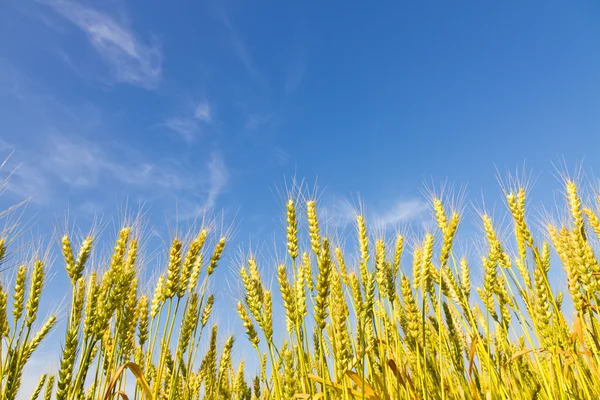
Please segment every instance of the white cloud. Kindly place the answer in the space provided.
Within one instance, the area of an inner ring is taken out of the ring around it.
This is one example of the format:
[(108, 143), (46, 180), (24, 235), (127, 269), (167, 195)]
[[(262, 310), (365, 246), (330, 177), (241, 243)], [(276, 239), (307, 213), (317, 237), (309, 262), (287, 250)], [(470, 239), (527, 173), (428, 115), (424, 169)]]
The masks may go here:
[(223, 15), (223, 22), (229, 31), (231, 42), (235, 55), (238, 57), (245, 67), (248, 73), (260, 87), (264, 87), (268, 86), (267, 81), (255, 66), (249, 51), (248, 50), (246, 45), (225, 13)]
[(47, 156), (41, 159), (42, 166), (46, 171), (50, 171), (57, 176), (60, 180), (69, 185), (75, 187), (87, 187), (94, 186), (97, 182), (103, 170), (110, 166), (105, 159), (99, 148), (91, 144), (77, 143), (68, 139), (64, 136), (55, 134), (50, 137), (50, 142), (46, 152)]
[(161, 125), (178, 134), (188, 143), (193, 141), (201, 131), (202, 125), (205, 124), (210, 124), (212, 120), (212, 110), (210, 104), (207, 102), (201, 102), (196, 104), (194, 108), (193, 114), (184, 116), (175, 116), (169, 118)]
[(330, 206), (327, 202), (321, 207), (322, 211), (321, 212), (322, 215), (328, 223), (336, 227), (344, 227), (355, 222), (357, 214), (356, 208), (346, 199), (339, 197), (334, 197)]
[[(9, 153), (13, 151), (14, 151), (14, 147), (3, 139), (0, 139), (0, 152), (4, 152)], [(1, 161), (4, 162), (4, 160)]]
[(98, 145), (81, 139), (72, 139), (59, 134), (55, 134), (51, 136), (47, 152), (48, 156), (41, 161), (45, 170), (50, 171), (60, 180), (73, 187), (92, 187), (98, 185), (101, 179), (105, 179), (136, 187), (150, 187), (176, 190), (195, 186), (194, 179), (191, 173), (185, 171), (183, 166), (174, 161), (163, 161), (159, 163), (146, 161), (138, 155), (133, 156), (111, 155)]
[(374, 214), (373, 218), (376, 223), (383, 228), (393, 227), (399, 224), (413, 220), (422, 214), (428, 207), (422, 202), (418, 200), (402, 200), (397, 202), (396, 202), (392, 208), (384, 212)]
[[(25, 158), (11, 176), (7, 189), (19, 198), (30, 198), (39, 203), (49, 202), (56, 196), (61, 184), (74, 189), (101, 190), (109, 186), (113, 191), (115, 187), (122, 187), (127, 194), (136, 196), (179, 195), (206, 210), (213, 209), (228, 181), (228, 171), (224, 161), (218, 152), (208, 153), (208, 161), (199, 171), (175, 159), (161, 159), (152, 161), (131, 149), (106, 148), (82, 138), (70, 138), (60, 134), (53, 134), (43, 148), (35, 153), (25, 153)], [(24, 158), (17, 148), (13, 159)]]
[(303, 43), (302, 39), (299, 39), (296, 45), (296, 49), (293, 54), (290, 64), (286, 71), (284, 86), (285, 92), (288, 93), (294, 92), (301, 84), (306, 72), (306, 65), (307, 55), (306, 48)]
[(286, 93), (290, 93), (295, 91), (300, 85), (304, 77), (305, 71), (305, 65), (298, 63), (289, 68), (286, 72), (284, 87)]
[(203, 187), (203, 191), (196, 196), (189, 196), (185, 198), (178, 198), (177, 203), (177, 218), (180, 220), (185, 220), (197, 218), (213, 211), (219, 198), (227, 186), (229, 179), (229, 171), (220, 153), (215, 151), (211, 154), (206, 166), (206, 174)]
[(108, 14), (77, 2), (58, 0), (47, 0), (43, 2), (70, 21), (84, 32), (94, 48), (110, 68), (116, 80), (149, 89), (155, 88), (160, 83), (162, 72), (162, 53), (160, 49), (155, 43), (149, 44), (137, 38), (134, 32)]
[(178, 117), (172, 117), (167, 119), (162, 125), (168, 129), (178, 134), (187, 142), (192, 142), (196, 135), (199, 131), (199, 124), (195, 119), (177, 116)]
[(229, 176), (227, 168), (220, 154), (213, 152), (208, 164), (209, 182), (209, 186), (207, 199), (205, 207), (210, 209), (213, 208), (217, 199), (227, 184)]
[(201, 103), (196, 106), (195, 117), (196, 120), (206, 122), (210, 122), (212, 118), (211, 117), (211, 109), (209, 104), (205, 102)]
[(31, 198), (38, 202), (46, 202), (51, 196), (51, 186), (49, 180), (35, 168), (23, 164), (15, 166), (11, 164), (9, 167), (11, 169), (9, 179), (6, 188), (7, 192), (11, 193), (20, 200), (28, 199)]
[(393, 206), (387, 209), (371, 210), (361, 210), (361, 200), (358, 201), (358, 205), (354, 205), (350, 202), (346, 200), (338, 198), (334, 198), (333, 206), (329, 209), (325, 209), (328, 220), (335, 226), (341, 227), (354, 224), (358, 215), (362, 214), (367, 218), (367, 222), (378, 229), (385, 230), (396, 227), (401, 224), (410, 222), (421, 216), (423, 212), (427, 210), (426, 204), (419, 200), (415, 199), (405, 199), (396, 201)]
[(104, 210), (104, 204), (90, 200), (87, 200), (80, 204), (78, 208), (79, 211), (89, 216), (95, 216), (102, 213)]
[(268, 114), (251, 113), (247, 115), (244, 125), (244, 128), (249, 131), (256, 131), (266, 126), (271, 123), (273, 119), (272, 115)]

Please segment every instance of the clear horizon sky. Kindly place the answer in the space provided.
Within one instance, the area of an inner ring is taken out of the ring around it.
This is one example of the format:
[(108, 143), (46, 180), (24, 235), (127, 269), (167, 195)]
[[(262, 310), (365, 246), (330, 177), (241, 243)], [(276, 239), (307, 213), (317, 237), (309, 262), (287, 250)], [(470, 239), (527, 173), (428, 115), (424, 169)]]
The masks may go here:
[[(56, 238), (67, 226), (80, 225), (85, 233), (96, 216), (101, 215), (110, 239), (125, 209), (135, 213), (141, 204), (158, 240), (168, 243), (170, 233), (202, 214), (221, 214), (224, 225), (236, 227), (230, 250), (260, 248), (270, 252), (273, 242), (282, 245), (285, 191), (293, 178), (304, 179), (310, 189), (316, 185), (327, 220), (346, 223), (361, 198), (368, 214), (385, 231), (423, 219), (423, 188), (446, 184), (458, 190), (467, 184), (468, 201), (491, 208), (503, 206), (497, 177), (524, 167), (535, 182), (532, 202), (553, 206), (558, 172), (574, 171), (583, 160), (583, 171), (600, 171), (600, 116), (600, 3), (594, 1), (410, 2), (359, 2), (125, 1), (8, 0), (0, 8), (0, 160), (10, 156), (1, 173), (13, 175), (0, 200), (2, 209), (29, 198), (22, 220), (31, 225), (31, 232), (42, 232), (56, 252)], [(60, 297), (67, 280), (59, 262), (55, 263), (47, 296)], [(222, 309), (220, 318), (245, 342), (236, 317)], [(231, 280), (230, 266), (223, 266), (216, 288)], [(52, 337), (62, 341), (61, 328)]]

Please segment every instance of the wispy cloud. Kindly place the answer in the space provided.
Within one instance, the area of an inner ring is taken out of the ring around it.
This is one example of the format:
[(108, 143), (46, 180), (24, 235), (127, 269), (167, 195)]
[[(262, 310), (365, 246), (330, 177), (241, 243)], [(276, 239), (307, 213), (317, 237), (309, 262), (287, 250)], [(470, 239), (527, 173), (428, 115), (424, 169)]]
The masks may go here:
[(286, 71), (285, 78), (284, 89), (287, 94), (295, 91), (299, 87), (303, 80), (306, 72), (306, 60), (307, 58), (306, 49), (303, 43), (299, 40), (290, 63)]
[(305, 71), (305, 65), (300, 63), (296, 63), (289, 68), (286, 73), (285, 83), (284, 88), (286, 93), (290, 93), (295, 91), (300, 85), (304, 77)]
[(205, 207), (209, 209), (213, 208), (217, 199), (224, 189), (225, 188), (229, 178), (228, 170), (220, 154), (215, 152), (213, 152), (208, 164), (209, 183)]
[(203, 201), (199, 201), (199, 196), (190, 196), (183, 198), (178, 198), (177, 205), (177, 218), (183, 220), (196, 218), (207, 214), (214, 210), (218, 200), (226, 188), (229, 181), (229, 171), (220, 152), (214, 151), (210, 155), (203, 183), (203, 190), (200, 196)]
[(413, 220), (422, 215), (423, 212), (427, 210), (427, 206), (422, 201), (416, 200), (399, 200), (391, 208), (385, 211), (373, 214), (373, 219), (377, 225), (385, 229)]
[[(36, 84), (20, 74), (18, 69), (0, 62), (0, 105), (4, 105), (10, 115), (18, 115), (13, 121), (7, 117), (1, 127), (8, 133), (0, 138), (0, 160), (13, 154), (3, 171), (3, 175), (12, 174), (5, 193), (13, 199), (20, 200), (30, 198), (35, 203), (52, 206), (68, 200), (74, 208), (93, 197), (95, 204), (114, 202), (114, 196), (124, 196), (150, 201), (158, 207), (167, 207), (181, 200), (203, 209), (215, 207), (228, 181), (227, 165), (221, 154), (214, 150), (195, 149), (194, 158), (179, 150), (174, 157), (161, 150), (148, 153), (131, 145), (124, 145), (118, 135), (107, 135), (108, 129), (115, 129), (104, 124), (104, 114), (92, 104), (83, 103), (75, 105), (63, 102), (44, 87)], [(186, 117), (192, 121), (191, 129), (195, 135), (197, 130), (213, 122), (213, 109), (208, 101), (190, 103)]]
[(228, 181), (228, 172), (225, 162), (218, 152), (208, 153), (208, 161), (203, 168), (193, 168), (177, 160), (165, 159), (151, 161), (132, 150), (117, 152), (109, 151), (98, 144), (82, 138), (72, 138), (59, 134), (53, 134), (42, 151), (24, 156), (15, 148), (14, 160), (21, 155), (21, 164), (15, 168), (7, 190), (20, 198), (30, 198), (39, 203), (51, 202), (61, 188), (70, 188), (72, 192), (85, 189), (85, 193), (95, 190), (102, 191), (109, 187), (111, 192), (120, 187), (123, 193), (142, 197), (171, 195), (185, 198), (207, 210), (212, 209), (216, 204)]
[(146, 43), (138, 38), (131, 29), (108, 14), (81, 3), (61, 0), (44, 0), (42, 2), (70, 21), (85, 33), (93, 47), (110, 68), (112, 73), (117, 81), (132, 84), (148, 89), (156, 88), (161, 80), (162, 72), (162, 53), (160, 47), (155, 43)]
[(211, 109), (209, 104), (205, 102), (197, 105), (196, 108), (194, 116), (196, 120), (204, 122), (210, 122), (212, 119)]
[(181, 176), (176, 164), (172, 165), (168, 163), (157, 164), (142, 160), (138, 161), (126, 161), (127, 157), (120, 159), (110, 155), (98, 145), (81, 139), (68, 138), (64, 135), (54, 134), (50, 138), (46, 156), (41, 163), (42, 167), (51, 172), (60, 180), (70, 186), (77, 188), (95, 187), (104, 179), (136, 187), (150, 187), (170, 189), (181, 189), (189, 183), (190, 176)]
[(402, 199), (395, 202), (391, 207), (374, 210), (361, 210), (360, 203), (357, 207), (347, 200), (339, 198), (334, 198), (333, 205), (330, 209), (326, 209), (328, 221), (335, 226), (345, 226), (349, 224), (353, 224), (356, 220), (357, 215), (364, 213), (370, 224), (380, 230), (385, 231), (392, 228), (397, 228), (400, 224), (409, 223), (422, 216), (423, 212), (427, 210), (426, 204), (417, 199)]
[(168, 129), (178, 134), (187, 142), (192, 142), (199, 130), (199, 126), (198, 121), (192, 118), (188, 117), (175, 116), (167, 119), (165, 121), (162, 125)]
[(39, 202), (46, 202), (50, 197), (50, 182), (41, 174), (37, 168), (33, 168), (25, 164), (14, 165), (10, 162), (7, 168), (10, 177), (6, 189), (8, 193), (10, 193), (19, 200), (29, 199), (30, 198), (35, 199)]
[(226, 14), (223, 12), (223, 22), (230, 34), (231, 44), (235, 54), (243, 64), (249, 75), (253, 78), (255, 82), (261, 86), (267, 86), (267, 82), (263, 76), (256, 67), (248, 49), (245, 43), (242, 39)]
[(251, 113), (246, 116), (245, 124), (244, 122), (244, 128), (249, 131), (255, 131), (271, 123), (274, 117), (270, 114)]
[(168, 129), (178, 134), (187, 142), (192, 142), (198, 135), (201, 131), (202, 125), (210, 124), (212, 120), (212, 109), (209, 103), (205, 101), (206, 102), (201, 102), (195, 105), (193, 113), (194, 114), (181, 116), (181, 115), (168, 118), (165, 121), (162, 125)]

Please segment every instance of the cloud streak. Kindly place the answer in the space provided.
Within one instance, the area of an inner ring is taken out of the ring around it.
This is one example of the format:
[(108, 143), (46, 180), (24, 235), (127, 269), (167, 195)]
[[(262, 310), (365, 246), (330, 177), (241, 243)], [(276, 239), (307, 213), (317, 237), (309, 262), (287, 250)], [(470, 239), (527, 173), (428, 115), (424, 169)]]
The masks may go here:
[(214, 208), (216, 201), (226, 186), (229, 178), (228, 170), (220, 154), (213, 152), (209, 161), (208, 166), (209, 181), (207, 198), (205, 208), (210, 209)]
[(418, 200), (399, 200), (389, 210), (374, 214), (373, 219), (375, 223), (385, 229), (410, 221), (420, 216), (423, 212), (427, 210), (427, 206), (422, 202)]
[(93, 187), (98, 185), (103, 178), (136, 187), (152, 187), (176, 190), (188, 186), (190, 177), (181, 177), (175, 165), (150, 163), (145, 161), (121, 161), (114, 157), (109, 156), (101, 147), (93, 143), (71, 139), (59, 134), (51, 136), (47, 152), (48, 156), (42, 160), (42, 168), (52, 172), (56, 177), (69, 186), (77, 188)]
[[(16, 168), (7, 187), (8, 191), (20, 198), (29, 198), (38, 203), (47, 203), (52, 201), (62, 188), (70, 188), (69, 193), (79, 190), (84, 194), (94, 190), (113, 192), (117, 188), (124, 189), (128, 195), (134, 195), (142, 198), (151, 197), (180, 196), (187, 201), (196, 205), (204, 212), (213, 209), (228, 182), (228, 169), (221, 155), (216, 150), (208, 154), (208, 161), (199, 171), (191, 168), (177, 160), (167, 159), (150, 161), (133, 151), (117, 152), (109, 151), (97, 144), (80, 138), (69, 138), (60, 134), (53, 134), (43, 150), (37, 152), (35, 157), (31, 154)], [(17, 147), (14, 157), (20, 155)]]
[(117, 81), (134, 85), (147, 89), (156, 88), (160, 82), (162, 74), (162, 51), (155, 43), (149, 44), (139, 39), (132, 30), (108, 14), (80, 3), (61, 0), (48, 0), (43, 2), (72, 23), (84, 32), (92, 46), (109, 67), (114, 77)]
[[(427, 209), (426, 204), (417, 199), (400, 199), (394, 203), (390, 208), (371, 211), (367, 211), (365, 217), (376, 227), (384, 231), (392, 228), (396, 228), (403, 223), (409, 223), (420, 217)], [(332, 208), (328, 210), (328, 216), (331, 222), (336, 226), (345, 226), (354, 224), (357, 216), (361, 213), (350, 202), (336, 198)]]
[(229, 19), (227, 15), (224, 13), (222, 18), (223, 22), (230, 34), (230, 38), (234, 53), (242, 63), (249, 74), (259, 86), (266, 87), (267, 85), (267, 81), (256, 67), (248, 50), (246, 45)]
[(229, 181), (229, 171), (220, 153), (213, 150), (210, 156), (207, 165), (204, 184), (204, 189), (202, 193), (202, 197), (203, 201), (201, 202), (195, 197), (179, 198), (177, 202), (177, 218), (181, 220), (193, 219), (207, 214), (214, 210), (218, 200), (226, 189)]
[(188, 143), (193, 141), (201, 131), (202, 125), (206, 125), (212, 123), (212, 108), (208, 102), (201, 102), (196, 104), (192, 115), (180, 116), (174, 116), (167, 119), (165, 121), (162, 125), (168, 129), (180, 135)]

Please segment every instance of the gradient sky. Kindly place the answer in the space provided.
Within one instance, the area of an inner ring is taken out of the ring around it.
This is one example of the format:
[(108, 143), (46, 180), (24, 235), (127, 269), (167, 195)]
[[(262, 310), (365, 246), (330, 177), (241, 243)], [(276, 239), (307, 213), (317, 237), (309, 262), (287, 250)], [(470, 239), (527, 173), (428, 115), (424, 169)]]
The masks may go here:
[[(478, 201), (484, 192), (487, 207), (501, 202), (497, 175), (526, 166), (527, 173), (536, 179), (535, 200), (552, 201), (557, 171), (572, 170), (584, 159), (584, 170), (598, 170), (600, 135), (600, 4), (594, 1), (410, 2), (361, 2), (199, 1), (163, 2), (113, 0), (93, 2), (8, 0), (0, 8), (0, 158), (13, 154), (1, 172), (13, 174), (0, 203), (3, 208), (30, 197), (24, 219), (49, 236), (54, 225), (60, 234), (67, 225), (89, 226), (96, 214), (106, 221), (118, 221), (123, 209), (136, 210), (143, 203), (147, 219), (165, 243), (176, 226), (201, 214), (222, 212), (224, 223), (235, 225), (234, 247), (251, 248), (258, 242), (281, 243), (284, 190), (294, 176), (305, 179), (311, 189), (317, 181), (324, 209), (333, 220), (345, 222), (351, 214), (344, 198), (356, 206), (359, 193), (369, 215), (386, 229), (421, 218), (423, 182), (437, 188), (444, 181), (457, 188), (468, 183), (468, 197)], [(52, 285), (58, 293), (65, 281), (58, 264)]]

